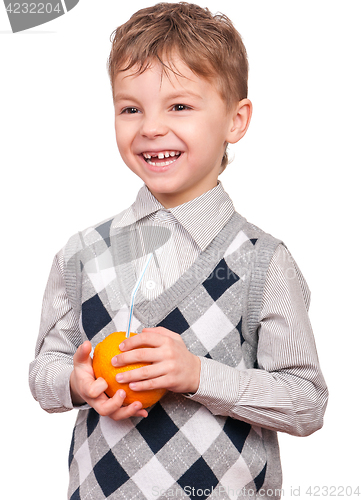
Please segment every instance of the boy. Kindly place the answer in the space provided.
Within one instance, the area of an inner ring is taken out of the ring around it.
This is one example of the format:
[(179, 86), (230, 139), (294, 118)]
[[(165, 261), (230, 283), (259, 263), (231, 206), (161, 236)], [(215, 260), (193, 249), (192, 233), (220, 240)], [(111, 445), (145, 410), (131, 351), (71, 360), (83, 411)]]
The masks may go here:
[[(115, 125), (118, 148), (126, 165), (145, 182), (134, 204), (122, 213), (72, 237), (55, 259), (45, 294), (36, 357), (29, 370), (32, 393), (46, 411), (56, 412), (79, 408), (69, 456), (70, 474), (69, 498), (123, 498), (127, 499), (186, 498), (280, 498), (281, 476), (277, 431), (307, 436), (321, 427), (328, 393), (320, 368), (308, 316), (309, 290), (299, 270), (285, 246), (238, 215), (217, 177), (227, 164), (227, 144), (239, 141), (246, 133), (253, 109), (247, 97), (247, 56), (240, 36), (226, 16), (212, 16), (208, 10), (188, 3), (161, 4), (139, 11), (115, 32), (109, 64), (115, 110)], [(131, 329), (139, 333), (120, 346), (124, 353), (111, 360), (114, 366), (147, 360), (151, 365), (118, 375), (116, 380), (128, 383), (134, 391), (155, 388), (169, 389), (161, 401), (146, 411), (138, 401), (123, 408), (124, 392), (119, 390), (111, 399), (105, 395), (106, 381), (94, 377), (90, 350), (111, 332), (126, 329), (131, 293), (149, 254), (152, 258), (141, 282), (134, 308)]]

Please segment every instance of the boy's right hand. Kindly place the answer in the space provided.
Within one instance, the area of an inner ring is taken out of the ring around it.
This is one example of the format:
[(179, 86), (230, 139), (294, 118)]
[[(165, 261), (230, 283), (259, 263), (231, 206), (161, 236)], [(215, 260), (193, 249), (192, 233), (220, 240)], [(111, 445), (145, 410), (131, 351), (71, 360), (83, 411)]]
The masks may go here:
[(108, 386), (105, 380), (102, 378), (95, 379), (90, 354), (92, 347), (91, 342), (85, 341), (77, 350), (73, 358), (74, 368), (70, 377), (70, 386), (73, 405), (79, 405), (87, 403), (97, 411), (100, 415), (109, 417), (116, 421), (132, 417), (147, 417), (148, 413), (142, 406), (141, 402), (135, 402), (127, 406), (121, 407), (126, 395), (123, 390), (118, 391), (111, 399), (104, 392)]

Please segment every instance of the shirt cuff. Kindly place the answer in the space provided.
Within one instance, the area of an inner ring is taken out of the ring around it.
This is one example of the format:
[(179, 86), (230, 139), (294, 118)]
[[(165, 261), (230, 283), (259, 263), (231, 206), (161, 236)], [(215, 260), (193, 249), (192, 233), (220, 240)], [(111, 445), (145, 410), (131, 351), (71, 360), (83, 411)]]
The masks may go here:
[(74, 405), (71, 398), (71, 394), (69, 381), (70, 379), (70, 375), (73, 370), (73, 366), (68, 366), (60, 373), (56, 377), (54, 381), (54, 388), (58, 397), (62, 404), (65, 409), (75, 409), (84, 410), (89, 409), (92, 407), (86, 403), (82, 405)]
[(227, 415), (234, 406), (238, 398), (240, 383), (240, 372), (234, 368), (204, 357), (199, 356), (201, 362), (200, 381), (199, 387), (196, 393), (185, 396), (192, 400), (199, 402), (208, 408), (212, 413), (222, 415)]

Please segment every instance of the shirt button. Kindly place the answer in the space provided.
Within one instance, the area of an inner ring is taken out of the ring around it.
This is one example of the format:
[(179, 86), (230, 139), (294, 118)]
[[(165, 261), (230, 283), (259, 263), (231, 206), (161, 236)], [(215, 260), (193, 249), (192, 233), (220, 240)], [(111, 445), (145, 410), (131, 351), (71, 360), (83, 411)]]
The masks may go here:
[(153, 280), (148, 280), (146, 283), (146, 288), (150, 290), (153, 290), (155, 288), (156, 284)]
[(159, 218), (164, 220), (165, 219), (167, 218), (168, 214), (167, 212), (160, 210), (159, 213)]

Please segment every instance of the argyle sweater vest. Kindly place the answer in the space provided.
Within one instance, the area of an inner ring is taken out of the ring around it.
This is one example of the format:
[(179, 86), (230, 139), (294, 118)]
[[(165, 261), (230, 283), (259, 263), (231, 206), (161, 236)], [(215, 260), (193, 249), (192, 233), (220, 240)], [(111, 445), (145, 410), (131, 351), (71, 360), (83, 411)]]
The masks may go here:
[[(93, 408), (79, 411), (73, 434), (69, 458), (70, 478), (69, 499), (155, 499), (185, 498), (234, 500), (259, 498), (280, 499), (281, 477), (277, 433), (225, 415), (214, 415), (206, 407), (183, 395), (169, 392), (150, 409), (148, 418), (132, 418), (117, 422), (101, 416)], [(134, 307), (133, 331), (139, 332), (146, 327), (163, 326), (179, 334), (191, 352), (241, 370), (257, 368), (258, 320), (266, 275), (271, 258), (280, 242), (249, 223), (235, 212), (222, 230), (177, 282), (154, 300), (148, 302), (139, 291)], [(112, 218), (71, 238), (65, 249), (65, 277), (67, 292), (74, 311), (79, 315), (82, 334), (94, 346), (110, 333), (126, 329), (131, 294), (136, 281), (130, 259), (126, 257), (129, 230), (115, 226)]]

